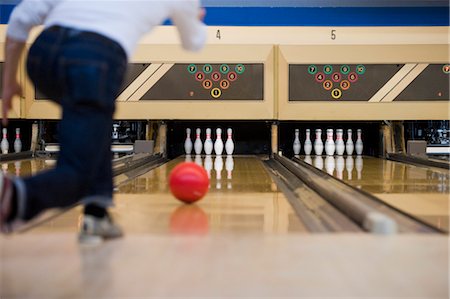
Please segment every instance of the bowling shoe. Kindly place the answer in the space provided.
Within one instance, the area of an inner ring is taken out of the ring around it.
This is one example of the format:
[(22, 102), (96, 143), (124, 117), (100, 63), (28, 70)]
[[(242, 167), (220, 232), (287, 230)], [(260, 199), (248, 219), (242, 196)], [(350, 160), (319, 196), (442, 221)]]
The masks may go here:
[[(15, 215), (10, 214), (14, 212), (13, 205), (13, 194), (14, 184), (12, 179), (8, 176), (0, 172), (0, 231), (5, 234), (11, 233), (15, 230), (20, 229), (25, 223), (17, 217), (18, 210)], [(19, 210), (20, 208), (18, 206), (14, 209)]]
[(8, 233), (11, 231), (10, 224), (8, 220), (12, 211), (13, 189), (13, 184), (10, 178), (2, 173), (0, 176), (0, 229), (2, 233)]
[(100, 243), (104, 240), (118, 238), (123, 236), (123, 231), (118, 225), (114, 223), (109, 215), (100, 218), (90, 215), (85, 214), (80, 228), (79, 238), (79, 242), (83, 244), (96, 244)]

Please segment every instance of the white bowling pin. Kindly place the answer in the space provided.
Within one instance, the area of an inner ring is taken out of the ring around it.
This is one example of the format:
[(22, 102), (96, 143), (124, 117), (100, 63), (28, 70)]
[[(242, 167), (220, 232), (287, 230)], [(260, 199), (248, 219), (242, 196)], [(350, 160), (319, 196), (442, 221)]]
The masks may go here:
[(1, 142), (0, 145), (2, 153), (3, 154), (7, 154), (9, 150), (9, 143), (7, 139), (7, 129), (5, 128), (4, 127), (2, 131), (3, 133), (3, 137)]
[(346, 148), (346, 152), (348, 156), (351, 156), (353, 154), (354, 148), (354, 144), (352, 138), (352, 131), (353, 130), (349, 129), (347, 131), (348, 138), (347, 136)]
[(336, 158), (336, 174), (338, 178), (342, 180), (343, 178), (343, 172), (345, 168), (345, 160), (343, 156), (341, 155)]
[(333, 156), (331, 155), (327, 155), (327, 157), (325, 159), (325, 167), (328, 174), (332, 175), (334, 174), (335, 166), (335, 160)]
[(196, 130), (196, 138), (194, 144), (194, 150), (196, 155), (200, 155), (202, 151), (203, 145), (202, 141), (201, 140), (201, 130), (202, 129), (198, 128)]
[(20, 128), (16, 128), (16, 138), (14, 142), (14, 149), (16, 153), (17, 153), (21, 152), (22, 148), (22, 143), (20, 137)]
[(191, 131), (190, 127), (186, 129), (186, 139), (184, 143), (185, 154), (190, 155), (192, 151), (193, 145), (193, 144), (190, 137)]
[(356, 158), (355, 163), (355, 167), (357, 171), (357, 176), (358, 180), (360, 180), (362, 176), (363, 163), (363, 159), (362, 156), (358, 155)]
[(208, 178), (212, 177), (211, 176), (211, 171), (213, 167), (213, 161), (211, 155), (206, 155), (204, 163), (204, 167), (207, 172)]
[(306, 155), (304, 159), (304, 163), (305, 162), (308, 164), (312, 165), (312, 159), (310, 155)]
[(327, 138), (325, 144), (325, 151), (328, 156), (333, 156), (335, 152), (335, 144), (333, 138), (333, 129), (327, 129)]
[(359, 129), (357, 131), (357, 139), (355, 145), (355, 150), (357, 155), (362, 155), (363, 151), (362, 133), (362, 131), (363, 130)]
[(343, 139), (343, 130), (341, 129), (337, 129), (336, 132), (336, 144), (335, 142), (336, 150), (336, 154), (340, 156), (341, 156), (344, 154), (345, 150), (345, 145)]
[(225, 148), (227, 155), (232, 155), (234, 151), (234, 143), (232, 139), (232, 130), (233, 129), (229, 128), (227, 130), (227, 140), (225, 144)]
[(214, 150), (216, 155), (218, 156), (222, 155), (224, 146), (221, 136), (222, 132), (222, 130), (221, 128), (217, 128), (216, 131), (216, 140), (214, 144)]
[(225, 167), (227, 171), (227, 179), (232, 179), (232, 172), (234, 168), (234, 160), (232, 156), (230, 155), (228, 155), (226, 159), (225, 166)]
[(315, 167), (321, 170), (323, 169), (323, 159), (321, 155), (316, 155), (314, 159), (314, 167)]
[(194, 160), (197, 165), (202, 166), (203, 166), (202, 159), (201, 155), (199, 154), (197, 155), (195, 155), (195, 160)]
[(294, 155), (299, 155), (300, 153), (301, 146), (299, 138), (299, 129), (295, 129), (295, 139), (294, 137), (293, 147)]
[(211, 155), (211, 154), (213, 150), (213, 143), (211, 139), (211, 130), (212, 129), (208, 128), (206, 130), (206, 139), (204, 145), (204, 150), (206, 155)]
[(310, 139), (310, 129), (306, 129), (306, 139), (304, 143), (304, 151), (307, 156), (311, 154), (312, 148), (312, 143)]
[(346, 159), (346, 168), (348, 175), (348, 180), (352, 180), (352, 174), (354, 166), (354, 161), (352, 156), (350, 154)]
[(323, 143), (321, 139), (322, 130), (320, 129), (316, 129), (315, 133), (316, 135), (314, 143), (314, 149), (315, 153), (317, 156), (321, 156), (323, 152)]

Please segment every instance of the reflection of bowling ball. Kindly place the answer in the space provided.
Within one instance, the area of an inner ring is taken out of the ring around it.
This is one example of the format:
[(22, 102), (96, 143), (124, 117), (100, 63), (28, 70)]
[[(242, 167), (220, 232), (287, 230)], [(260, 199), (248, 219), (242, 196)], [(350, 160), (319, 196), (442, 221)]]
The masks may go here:
[(169, 176), (169, 183), (170, 189), (173, 195), (178, 199), (186, 203), (191, 203), (196, 201), (202, 198), (208, 191), (209, 181), (207, 173), (204, 168), (200, 166), (195, 163), (189, 162), (183, 162), (176, 166), (171, 172)]
[(208, 218), (206, 214), (201, 208), (196, 205), (182, 205), (175, 210), (172, 214), (170, 220), (170, 232), (177, 234), (185, 234), (204, 235), (208, 233), (209, 227), (209, 223)]

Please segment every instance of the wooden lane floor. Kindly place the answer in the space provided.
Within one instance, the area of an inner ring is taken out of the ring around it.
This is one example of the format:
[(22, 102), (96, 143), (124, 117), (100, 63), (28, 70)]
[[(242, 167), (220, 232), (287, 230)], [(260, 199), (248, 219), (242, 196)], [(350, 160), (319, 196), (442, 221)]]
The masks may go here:
[[(168, 177), (171, 169), (186, 158), (178, 158), (128, 181), (122, 183), (116, 188), (115, 197), (115, 206), (112, 210), (113, 217), (124, 229), (126, 233), (189, 234), (228, 233), (277, 233), (302, 232), (306, 231), (302, 223), (297, 217), (287, 200), (270, 177), (259, 158), (255, 157), (237, 157), (223, 158), (212, 157), (202, 157), (202, 165), (210, 170), (210, 187), (206, 196), (195, 205), (187, 205), (180, 202), (171, 195), (168, 185)], [(58, 231), (69, 231), (76, 232), (79, 224), (81, 209), (78, 207), (33, 229), (35, 232)]]
[[(185, 206), (172, 198), (167, 189), (167, 175), (180, 160), (173, 161), (119, 186), (116, 191), (116, 206), (113, 210), (114, 217), (125, 229), (125, 237), (92, 247), (79, 245), (76, 240), (76, 228), (80, 211), (76, 209), (25, 233), (6, 237), (0, 235), (0, 298), (158, 298), (243, 297), (264, 298), (337, 297), (348, 298), (389, 297), (448, 298), (448, 245), (446, 237), (439, 235), (404, 235), (385, 237), (362, 234), (306, 234), (288, 205), (268, 176), (260, 161), (253, 157), (235, 157), (230, 180), (224, 166), (220, 180), (213, 165), (211, 172), (211, 188), (206, 197), (195, 206)], [(220, 159), (216, 168), (220, 170)]]
[(301, 159), (357, 188), (367, 191), (388, 204), (413, 216), (435, 227), (448, 231), (449, 227), (450, 177), (450, 173), (443, 169), (413, 165), (372, 157), (363, 156), (355, 157), (331, 157), (301, 157)]

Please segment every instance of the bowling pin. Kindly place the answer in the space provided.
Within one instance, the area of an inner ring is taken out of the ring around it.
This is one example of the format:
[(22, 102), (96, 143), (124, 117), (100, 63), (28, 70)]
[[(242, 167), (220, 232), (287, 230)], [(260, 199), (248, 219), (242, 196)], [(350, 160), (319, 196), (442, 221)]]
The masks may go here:
[(333, 129), (327, 129), (327, 139), (325, 143), (325, 151), (328, 156), (333, 156), (335, 152), (335, 144), (333, 138)]
[(350, 154), (346, 159), (346, 168), (348, 175), (348, 180), (352, 180), (352, 174), (354, 165), (354, 161), (352, 156)]
[(357, 155), (362, 155), (363, 151), (362, 133), (362, 131), (363, 130), (359, 129), (357, 131), (357, 138), (355, 146), (355, 150)]
[(345, 145), (343, 139), (343, 130), (341, 129), (337, 129), (336, 132), (336, 144), (335, 142), (336, 150), (336, 154), (340, 156), (341, 156), (344, 154), (345, 150)]
[(332, 175), (334, 174), (335, 166), (335, 160), (333, 156), (331, 155), (327, 155), (327, 157), (325, 159), (325, 167), (328, 174)]
[(192, 151), (193, 145), (190, 137), (191, 131), (190, 127), (189, 129), (188, 127), (186, 130), (186, 139), (184, 145), (185, 153), (188, 155), (190, 155)]
[(195, 155), (195, 159), (194, 161), (197, 165), (202, 166), (203, 166), (202, 159), (201, 155), (199, 154), (197, 155)]
[(315, 167), (321, 170), (323, 169), (323, 159), (321, 155), (316, 155), (314, 159), (314, 167)]
[(304, 159), (304, 163), (305, 162), (308, 164), (312, 165), (312, 159), (310, 155), (306, 155)]
[(211, 155), (211, 154), (213, 150), (213, 143), (211, 139), (211, 130), (212, 129), (208, 128), (206, 130), (206, 139), (204, 145), (204, 150), (206, 155)]
[(1, 142), (0, 145), (2, 153), (3, 154), (7, 154), (9, 150), (9, 143), (7, 139), (7, 129), (5, 128), (3, 128), (2, 133), (3, 133), (3, 137)]
[(224, 145), (221, 137), (222, 131), (222, 129), (221, 128), (217, 128), (216, 131), (216, 140), (214, 144), (214, 149), (215, 153), (217, 156), (221, 156), (223, 152)]
[(312, 148), (312, 143), (310, 139), (310, 129), (306, 129), (306, 139), (304, 143), (304, 149), (305, 155), (309, 156), (311, 154)]
[(213, 167), (213, 163), (211, 155), (206, 155), (204, 163), (204, 167), (207, 172), (208, 178), (211, 178), (211, 171)]
[(314, 149), (315, 153), (317, 156), (321, 156), (323, 152), (323, 143), (321, 139), (322, 130), (320, 129), (316, 129), (315, 134), (316, 132), (316, 135), (314, 143)]
[(202, 151), (203, 145), (202, 141), (201, 140), (201, 130), (202, 129), (198, 128), (196, 130), (196, 138), (194, 144), (194, 150), (196, 155), (200, 155)]
[(299, 155), (300, 153), (301, 146), (299, 138), (299, 129), (295, 129), (295, 136), (293, 146), (294, 155)]
[(17, 153), (21, 152), (22, 148), (22, 143), (20, 137), (20, 128), (16, 128), (16, 138), (14, 142), (14, 149), (16, 153)]
[(336, 174), (338, 178), (342, 180), (343, 178), (343, 174), (345, 167), (345, 160), (343, 156), (341, 155), (336, 158)]
[(227, 155), (232, 155), (234, 151), (234, 143), (232, 139), (232, 130), (233, 129), (229, 128), (227, 130), (227, 140), (225, 144), (225, 148)]
[(234, 168), (234, 160), (232, 156), (230, 155), (228, 155), (226, 159), (225, 166), (225, 167), (227, 171), (227, 179), (230, 180), (232, 179), (232, 172)]
[(354, 146), (352, 138), (352, 131), (353, 130), (349, 129), (347, 131), (348, 136), (346, 144), (346, 152), (348, 156), (351, 156), (353, 154)]

